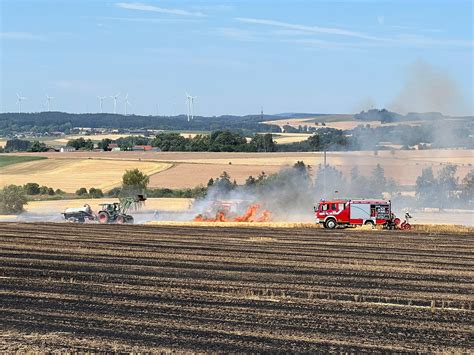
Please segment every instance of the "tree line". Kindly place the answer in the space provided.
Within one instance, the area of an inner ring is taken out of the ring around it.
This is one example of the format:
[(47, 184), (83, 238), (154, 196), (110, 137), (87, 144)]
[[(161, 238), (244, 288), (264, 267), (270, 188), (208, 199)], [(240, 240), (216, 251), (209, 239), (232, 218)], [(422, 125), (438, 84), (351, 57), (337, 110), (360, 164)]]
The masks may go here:
[(141, 129), (176, 130), (211, 131), (224, 129), (243, 130), (247, 133), (264, 132), (276, 132), (280, 131), (278, 126), (264, 124), (260, 122), (276, 118), (276, 116), (265, 115), (264, 118), (260, 115), (234, 116), (230, 115), (209, 117), (197, 116), (189, 122), (185, 115), (171, 116), (159, 116), (127, 115), (104, 113), (73, 114), (62, 112), (39, 112), (37, 113), (0, 113), (0, 131), (7, 135), (25, 132), (45, 133), (54, 131), (69, 134), (73, 127), (107, 128), (116, 129)]

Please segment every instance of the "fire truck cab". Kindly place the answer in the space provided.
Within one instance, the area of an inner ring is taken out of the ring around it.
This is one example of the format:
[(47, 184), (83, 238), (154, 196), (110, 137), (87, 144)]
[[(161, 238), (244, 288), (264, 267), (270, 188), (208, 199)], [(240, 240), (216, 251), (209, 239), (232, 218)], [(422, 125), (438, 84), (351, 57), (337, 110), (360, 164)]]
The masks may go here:
[(388, 225), (392, 222), (391, 201), (366, 199), (353, 200), (347, 199), (336, 199), (334, 200), (321, 200), (319, 204), (314, 208), (315, 212), (316, 222), (321, 224), (326, 228), (333, 229), (339, 226), (344, 227), (348, 227), (362, 225), (370, 225), (374, 227), (377, 225)]

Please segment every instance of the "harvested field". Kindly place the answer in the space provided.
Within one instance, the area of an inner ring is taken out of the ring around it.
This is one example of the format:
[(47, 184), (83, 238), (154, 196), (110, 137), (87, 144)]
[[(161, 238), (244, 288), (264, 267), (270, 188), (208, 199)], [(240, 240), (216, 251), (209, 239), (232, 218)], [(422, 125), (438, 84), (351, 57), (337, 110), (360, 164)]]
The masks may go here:
[[(81, 160), (95, 160), (117, 161), (117, 166), (123, 161), (140, 169), (140, 164), (173, 164), (172, 167), (159, 170), (151, 176), (151, 187), (166, 187), (181, 188), (194, 187), (200, 184), (205, 185), (211, 177), (215, 178), (225, 170), (241, 184), (250, 175), (257, 175), (262, 171), (271, 173), (302, 160), (313, 167), (323, 163), (323, 152), (301, 153), (297, 152), (279, 153), (224, 153), (202, 152), (70, 152), (68, 153), (19, 153), (14, 156), (47, 156), (49, 161), (60, 161)], [(472, 169), (474, 150), (465, 150), (443, 149), (437, 150), (403, 151), (379, 151), (377, 155), (372, 152), (365, 151), (355, 152), (328, 152), (327, 157), (328, 163), (343, 172), (348, 177), (353, 166), (358, 166), (361, 174), (369, 176), (378, 163), (385, 169), (385, 176), (394, 178), (400, 185), (414, 185), (423, 168), (432, 167), (436, 174), (444, 165), (449, 163), (457, 165), (457, 177), (462, 178)], [(57, 180), (64, 181), (63, 175), (49, 176), (49, 184), (58, 189), (53, 183)], [(40, 178), (45, 175), (31, 172), (29, 182), (35, 182), (36, 177)], [(16, 164), (12, 167), (20, 168), (22, 164)]]
[(0, 179), (0, 187), (13, 183), (22, 185), (30, 182), (34, 182), (68, 192), (75, 192), (78, 188), (83, 187), (89, 188), (93, 187), (102, 189), (106, 191), (116, 186), (120, 185), (123, 173), (128, 169), (138, 168), (144, 172), (151, 175), (169, 168), (173, 165), (168, 163), (147, 162), (143, 162), (135, 160), (125, 160), (121, 161), (97, 159), (46, 159), (19, 163), (3, 167)]
[(0, 223), (0, 272), (1, 284), (0, 351), (149, 351), (300, 352), (332, 351), (353, 352), (417, 351), (422, 352), (469, 352), (474, 346), (472, 339), (474, 242), (469, 234), (406, 232), (331, 231), (305, 228), (220, 228), (189, 226), (140, 226), (49, 224), (16, 224)]
[[(43, 201), (31, 201), (25, 206), (26, 212), (37, 214), (50, 214), (54, 213), (58, 214), (63, 212), (67, 207), (79, 207), (89, 203), (93, 210), (97, 210), (99, 208), (99, 204), (109, 202), (117, 202), (119, 198), (107, 197), (108, 198), (94, 199), (74, 199)], [(195, 199), (183, 198), (148, 198), (142, 207), (142, 210), (156, 210), (179, 211), (187, 210), (194, 200)]]
[(218, 178), (225, 170), (234, 179), (241, 184), (251, 175), (256, 177), (261, 173), (272, 174), (278, 172), (282, 167), (278, 165), (268, 165), (262, 166), (258, 165), (210, 164), (193, 164), (179, 163), (172, 168), (150, 176), (150, 187), (183, 188), (191, 188), (195, 187), (199, 184), (206, 186), (210, 178)]
[(307, 133), (278, 133), (273, 135), (274, 139), (274, 141), (278, 144), (286, 144), (304, 141), (311, 137), (311, 134)]

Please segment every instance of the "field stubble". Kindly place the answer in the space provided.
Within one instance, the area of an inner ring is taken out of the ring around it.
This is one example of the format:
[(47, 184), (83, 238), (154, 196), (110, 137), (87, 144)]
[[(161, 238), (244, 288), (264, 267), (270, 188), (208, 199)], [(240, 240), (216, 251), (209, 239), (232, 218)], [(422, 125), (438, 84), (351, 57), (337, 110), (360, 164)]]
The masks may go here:
[(473, 258), (474, 244), (469, 233), (382, 232), (325, 230), (309, 228), (254, 228), (190, 226), (139, 226), (52, 224), (16, 224), (0, 223), (0, 270), (1, 286), (0, 351), (18, 350), (139, 351), (179, 350), (184, 351), (228, 351), (232, 352), (297, 351), (422, 351), (465, 352), (472, 348)]

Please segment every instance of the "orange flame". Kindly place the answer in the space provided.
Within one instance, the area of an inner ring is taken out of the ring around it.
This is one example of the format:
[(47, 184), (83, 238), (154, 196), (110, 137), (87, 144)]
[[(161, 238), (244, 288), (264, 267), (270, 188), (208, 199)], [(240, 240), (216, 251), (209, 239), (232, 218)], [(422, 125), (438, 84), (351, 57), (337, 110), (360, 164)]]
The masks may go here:
[(253, 204), (248, 207), (246, 211), (242, 216), (238, 216), (232, 219), (228, 219), (225, 212), (221, 210), (216, 213), (215, 217), (207, 217), (201, 214), (197, 215), (193, 220), (195, 222), (266, 222), (271, 220), (271, 212), (267, 210), (263, 210), (261, 215), (258, 217), (258, 210), (260, 209), (260, 205), (256, 204)]

